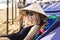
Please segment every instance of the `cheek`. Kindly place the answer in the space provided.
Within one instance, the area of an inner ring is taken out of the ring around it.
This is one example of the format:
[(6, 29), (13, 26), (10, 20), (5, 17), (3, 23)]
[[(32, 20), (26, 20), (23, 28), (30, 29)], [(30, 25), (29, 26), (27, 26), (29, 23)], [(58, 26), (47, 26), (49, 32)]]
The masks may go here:
[(33, 19), (30, 15), (29, 20), (33, 20)]
[(34, 14), (31, 18), (33, 19), (31, 20), (35, 20), (36, 18)]
[(34, 16), (29, 16), (29, 20), (33, 21), (34, 20)]
[(31, 18), (35, 21), (37, 21), (38, 17), (35, 15)]

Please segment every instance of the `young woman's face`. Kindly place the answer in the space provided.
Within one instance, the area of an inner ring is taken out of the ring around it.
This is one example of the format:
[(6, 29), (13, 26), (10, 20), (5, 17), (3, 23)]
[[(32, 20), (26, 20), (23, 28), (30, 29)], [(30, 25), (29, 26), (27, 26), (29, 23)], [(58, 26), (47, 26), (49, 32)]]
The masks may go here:
[(39, 24), (40, 22), (39, 23), (40, 19), (40, 18), (38, 14), (33, 12), (34, 13), (29, 13), (28, 16), (29, 21), (33, 24), (36, 25), (34, 24)]

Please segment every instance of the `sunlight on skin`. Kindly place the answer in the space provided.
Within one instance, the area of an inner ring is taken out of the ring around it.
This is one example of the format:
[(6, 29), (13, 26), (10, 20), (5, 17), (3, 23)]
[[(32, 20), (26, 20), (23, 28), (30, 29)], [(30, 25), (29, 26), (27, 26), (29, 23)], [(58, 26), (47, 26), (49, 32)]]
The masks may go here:
[(9, 38), (5, 37), (0, 37), (0, 40), (11, 40)]

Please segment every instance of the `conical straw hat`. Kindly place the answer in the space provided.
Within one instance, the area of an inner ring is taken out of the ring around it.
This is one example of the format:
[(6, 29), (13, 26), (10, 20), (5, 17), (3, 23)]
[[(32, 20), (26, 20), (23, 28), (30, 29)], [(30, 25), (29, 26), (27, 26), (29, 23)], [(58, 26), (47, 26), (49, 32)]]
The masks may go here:
[(47, 15), (46, 14), (38, 3), (35, 3), (31, 5), (22, 9), (23, 10), (27, 11), (28, 10), (40, 13), (41, 14), (46, 16), (47, 18)]

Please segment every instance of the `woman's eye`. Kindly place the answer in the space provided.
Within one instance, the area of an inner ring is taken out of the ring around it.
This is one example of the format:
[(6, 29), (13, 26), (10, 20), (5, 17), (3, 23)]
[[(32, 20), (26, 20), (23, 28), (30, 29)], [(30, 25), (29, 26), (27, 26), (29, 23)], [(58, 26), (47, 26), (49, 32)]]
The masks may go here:
[(32, 14), (31, 12), (30, 16), (34, 15)]

